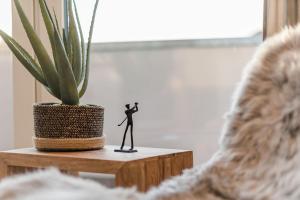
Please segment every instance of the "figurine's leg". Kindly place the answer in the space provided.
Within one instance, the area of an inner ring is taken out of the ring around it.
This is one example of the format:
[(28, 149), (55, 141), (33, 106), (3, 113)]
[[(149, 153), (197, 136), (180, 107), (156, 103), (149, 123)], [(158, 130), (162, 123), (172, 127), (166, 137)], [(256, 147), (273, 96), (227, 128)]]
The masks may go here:
[(122, 144), (120, 148), (123, 149), (125, 143), (126, 135), (128, 128), (129, 125), (127, 124), (124, 134)]
[(131, 137), (131, 146), (130, 150), (133, 150), (134, 148), (133, 135), (133, 125), (132, 123), (130, 127)]

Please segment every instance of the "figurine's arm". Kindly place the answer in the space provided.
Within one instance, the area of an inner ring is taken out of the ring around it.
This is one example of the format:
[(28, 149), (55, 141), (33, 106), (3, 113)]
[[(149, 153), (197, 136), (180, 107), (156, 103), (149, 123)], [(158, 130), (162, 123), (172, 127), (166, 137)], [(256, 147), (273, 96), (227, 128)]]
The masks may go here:
[(136, 101), (135, 105), (135, 109), (134, 112), (137, 112), (138, 110), (138, 103)]
[(120, 126), (124, 123), (127, 118), (127, 117), (119, 124), (117, 125)]

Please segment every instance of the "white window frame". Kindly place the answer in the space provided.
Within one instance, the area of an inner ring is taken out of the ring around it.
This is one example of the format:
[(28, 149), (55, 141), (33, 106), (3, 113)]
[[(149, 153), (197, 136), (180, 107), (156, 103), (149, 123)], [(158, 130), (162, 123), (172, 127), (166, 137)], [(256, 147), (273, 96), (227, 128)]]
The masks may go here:
[(282, 29), (284, 26), (289, 25), (293, 26), (297, 24), (300, 20), (300, 0), (264, 0), (264, 25), (263, 29), (264, 35), (264, 39), (273, 35)]

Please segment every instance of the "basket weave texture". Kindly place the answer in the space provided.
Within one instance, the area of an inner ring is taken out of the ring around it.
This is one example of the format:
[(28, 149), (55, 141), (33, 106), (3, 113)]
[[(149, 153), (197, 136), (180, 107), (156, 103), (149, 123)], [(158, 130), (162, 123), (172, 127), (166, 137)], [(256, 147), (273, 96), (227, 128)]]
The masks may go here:
[(103, 133), (104, 109), (103, 107), (94, 105), (65, 105), (59, 104), (50, 103), (46, 104), (35, 104), (33, 107), (34, 121), (35, 137), (40, 138), (86, 138), (101, 137)]
[(40, 150), (41, 151), (76, 151), (91, 150), (95, 150), (103, 148), (105, 144), (105, 138), (103, 135), (102, 137), (86, 138), (71, 138), (65, 139), (55, 138), (39, 138), (33, 137), (33, 141), (36, 149)]

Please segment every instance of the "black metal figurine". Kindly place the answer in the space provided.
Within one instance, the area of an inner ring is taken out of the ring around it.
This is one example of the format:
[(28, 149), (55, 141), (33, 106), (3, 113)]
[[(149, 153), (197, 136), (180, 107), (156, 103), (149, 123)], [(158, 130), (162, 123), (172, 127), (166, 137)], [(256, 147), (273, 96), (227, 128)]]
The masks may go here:
[[(136, 112), (138, 111), (138, 104), (139, 103), (135, 102), (135, 106), (131, 108), (130, 109), (130, 104), (126, 104), (125, 106), (127, 110), (125, 110), (126, 118), (122, 121), (123, 122), (117, 125), (120, 126), (127, 120), (127, 123), (124, 134), (121, 147), (119, 148), (121, 149), (115, 149), (115, 152), (122, 152), (131, 153), (136, 152), (138, 151), (134, 149), (133, 134), (133, 120), (132, 115)], [(123, 150), (124, 144), (125, 144), (126, 136), (127, 131), (130, 126), (131, 140), (131, 148), (128, 150)]]

